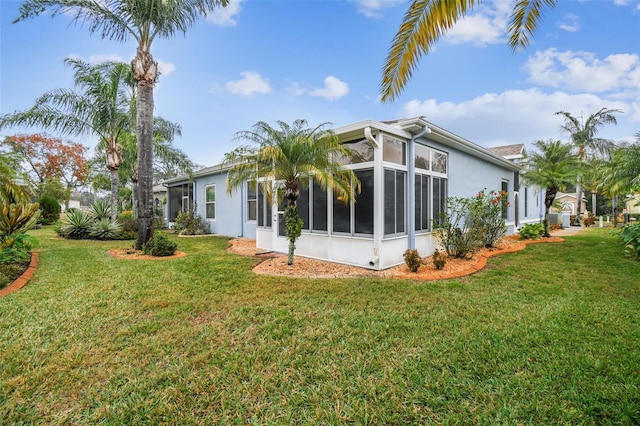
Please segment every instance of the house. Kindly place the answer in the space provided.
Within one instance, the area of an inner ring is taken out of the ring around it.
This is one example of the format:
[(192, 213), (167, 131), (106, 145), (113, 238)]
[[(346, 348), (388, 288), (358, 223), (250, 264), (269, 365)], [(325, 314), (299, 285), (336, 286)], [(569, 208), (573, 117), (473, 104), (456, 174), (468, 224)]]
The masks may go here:
[[(523, 186), (520, 179), (520, 164), (475, 144), (427, 121), (422, 117), (408, 119), (388, 121), (365, 120), (333, 129), (334, 133), (355, 153), (349, 158), (343, 159), (345, 166), (353, 169), (362, 186), (355, 202), (347, 205), (313, 183), (301, 192), (297, 204), (299, 213), (304, 221), (303, 233), (296, 243), (296, 254), (303, 256), (379, 270), (402, 263), (405, 249), (417, 249), (422, 256), (430, 255), (439, 245), (432, 233), (433, 223), (446, 208), (447, 197), (472, 197), (484, 189), (508, 192), (509, 206), (504, 213), (509, 235), (524, 223), (540, 221), (544, 213), (543, 191)], [(249, 182), (231, 197), (226, 193), (226, 172), (229, 166), (220, 165), (198, 170), (190, 181), (186, 176), (168, 180), (168, 221), (173, 221), (179, 212), (194, 203), (199, 214), (209, 222), (212, 232), (223, 235), (254, 238), (259, 249), (287, 252), (288, 242), (284, 235), (283, 204), (269, 199), (254, 182)]]
[(625, 204), (626, 212), (632, 214), (640, 214), (640, 195), (638, 194), (634, 194), (632, 195), (628, 195), (626, 199), (625, 200)]
[[(550, 208), (550, 213), (567, 213), (571, 215), (575, 215), (577, 207), (577, 193), (568, 193), (558, 192), (554, 202), (558, 203), (563, 207), (559, 210), (554, 207)], [(581, 212), (584, 213), (586, 212), (586, 199), (583, 197), (581, 201)]]

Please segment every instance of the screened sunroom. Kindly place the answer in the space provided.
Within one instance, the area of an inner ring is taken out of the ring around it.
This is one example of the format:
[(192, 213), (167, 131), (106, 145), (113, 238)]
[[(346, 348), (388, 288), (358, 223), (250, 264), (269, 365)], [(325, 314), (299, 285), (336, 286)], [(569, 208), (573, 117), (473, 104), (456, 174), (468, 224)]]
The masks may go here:
[[(353, 169), (361, 184), (361, 191), (354, 202), (346, 204), (330, 192), (325, 192), (314, 182), (306, 182), (297, 202), (298, 210), (304, 222), (303, 234), (296, 243), (296, 254), (304, 256), (375, 269), (383, 269), (402, 263), (404, 250), (417, 248), (423, 256), (432, 253), (437, 247), (437, 242), (431, 233), (434, 223), (445, 208), (447, 196), (471, 196), (484, 188), (499, 189), (513, 182), (519, 166), (429, 123), (421, 118), (391, 122), (379, 122), (368, 120), (333, 130), (354, 153), (351, 157), (342, 159), (344, 165)], [(288, 242), (284, 234), (283, 212), (285, 205), (268, 199), (258, 186), (256, 193), (257, 219), (256, 238), (259, 249), (287, 252)], [(452, 182), (456, 182), (457, 188), (452, 188)]]

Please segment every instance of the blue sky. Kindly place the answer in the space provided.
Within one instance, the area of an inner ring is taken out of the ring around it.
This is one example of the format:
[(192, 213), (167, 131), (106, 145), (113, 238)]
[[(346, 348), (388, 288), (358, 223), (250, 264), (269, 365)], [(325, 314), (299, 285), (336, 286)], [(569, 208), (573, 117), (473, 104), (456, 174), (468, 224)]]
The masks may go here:
[[(431, 122), (485, 147), (518, 143), (530, 144), (539, 139), (567, 139), (559, 130), (563, 120), (553, 114), (561, 109), (585, 117), (603, 107), (622, 109), (617, 126), (605, 127), (599, 136), (628, 142), (640, 128), (640, 0), (591, 1), (561, 0), (557, 8), (546, 13), (544, 21), (529, 47), (514, 55), (507, 45), (505, 33), (512, 1), (484, 2), (448, 33), (428, 56), (423, 57), (407, 88), (393, 103), (383, 104), (379, 101), (379, 85), (384, 58), (410, 2), (386, 0), (249, 0), (233, 1), (229, 8), (200, 21), (184, 35), (154, 41), (152, 52), (163, 73), (155, 91), (155, 114), (182, 126), (182, 136), (174, 142), (199, 165), (208, 166), (220, 162), (224, 154), (238, 145), (233, 136), (263, 120), (275, 126), (275, 120), (307, 119), (312, 126), (331, 121), (334, 127), (366, 119), (385, 120), (422, 115)], [(77, 57), (92, 63), (110, 59), (130, 61), (135, 53), (135, 42), (119, 43), (91, 35), (80, 25), (72, 25), (65, 16), (44, 16), (13, 24), (20, 1), (0, 0), (0, 114), (29, 108), (40, 94), (58, 87), (72, 88), (72, 70), (62, 62), (66, 57)], [(13, 128), (3, 130), (1, 136), (42, 130)], [(93, 148), (96, 142), (89, 137), (71, 138)]]

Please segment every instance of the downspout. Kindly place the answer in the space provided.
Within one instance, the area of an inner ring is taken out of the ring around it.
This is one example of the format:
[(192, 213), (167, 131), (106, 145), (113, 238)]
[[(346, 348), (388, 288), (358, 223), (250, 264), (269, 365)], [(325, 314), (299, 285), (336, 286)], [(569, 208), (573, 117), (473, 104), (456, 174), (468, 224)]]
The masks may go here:
[[(379, 201), (375, 201), (381, 187), (379, 183), (381, 180), (382, 168), (378, 153), (374, 149), (374, 229), (373, 250), (369, 265), (375, 269), (379, 269), (380, 261), (380, 250), (382, 238), (382, 232), (380, 224), (380, 213), (381, 208), (377, 207), (383, 202)], [(371, 127), (369, 126), (364, 128), (364, 135), (366, 140), (375, 148), (378, 146), (378, 142), (372, 134)]]
[(242, 238), (244, 237), (244, 225), (245, 221), (244, 204), (244, 187), (246, 183), (241, 186), (240, 191), (240, 197), (241, 201), (240, 210), (240, 233), (239, 237)]
[(407, 176), (407, 210), (408, 222), (407, 226), (408, 244), (408, 250), (415, 250), (415, 223), (416, 219), (415, 214), (415, 145), (415, 141), (426, 134), (431, 133), (431, 130), (426, 124), (420, 132), (412, 136), (409, 142), (407, 152), (408, 159)]

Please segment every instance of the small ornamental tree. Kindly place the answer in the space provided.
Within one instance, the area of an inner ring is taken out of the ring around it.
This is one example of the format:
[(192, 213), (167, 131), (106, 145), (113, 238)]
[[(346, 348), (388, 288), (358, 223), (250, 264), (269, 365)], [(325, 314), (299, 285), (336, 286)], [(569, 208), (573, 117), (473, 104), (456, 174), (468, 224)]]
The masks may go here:
[(503, 214), (504, 210), (511, 204), (508, 200), (508, 193), (504, 191), (487, 191), (483, 189), (470, 204), (470, 217), (473, 222), (473, 226), (477, 227), (480, 238), (483, 245), (488, 248), (493, 247), (495, 243), (505, 235), (507, 230)]

